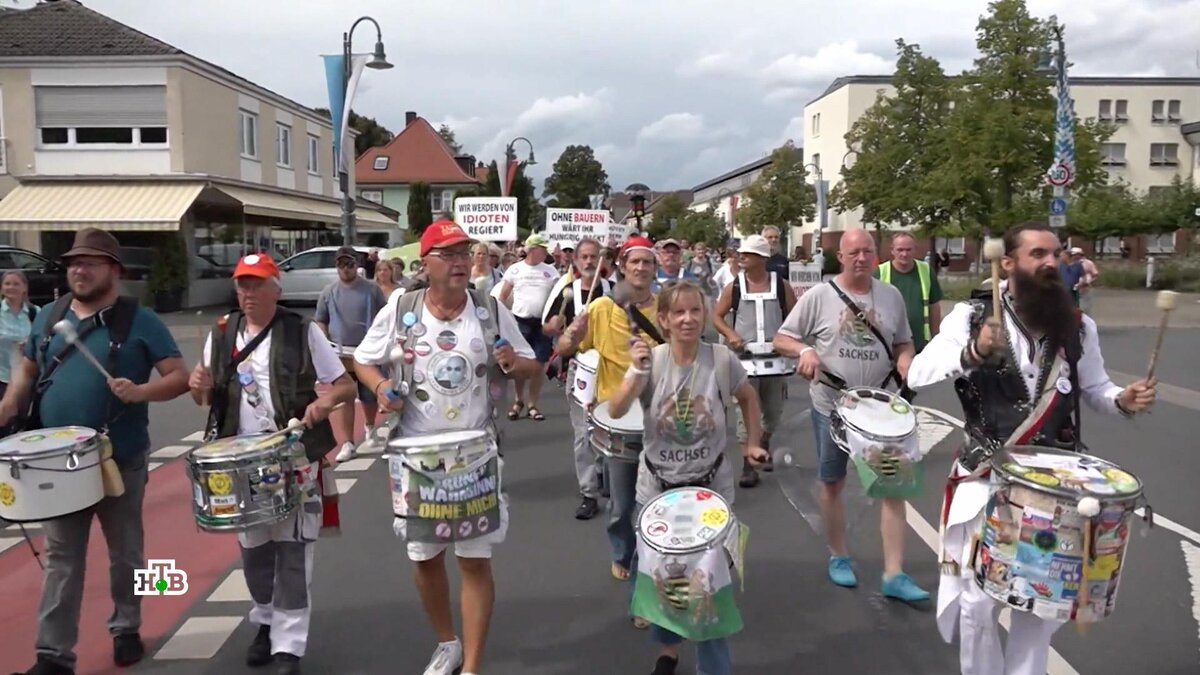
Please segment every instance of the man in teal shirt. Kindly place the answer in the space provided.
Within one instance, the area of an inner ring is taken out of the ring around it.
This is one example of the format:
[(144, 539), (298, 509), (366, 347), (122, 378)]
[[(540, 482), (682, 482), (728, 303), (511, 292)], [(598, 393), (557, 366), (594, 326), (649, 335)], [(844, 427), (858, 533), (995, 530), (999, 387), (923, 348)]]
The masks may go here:
[(874, 272), (875, 277), (896, 287), (904, 298), (915, 350), (918, 354), (938, 331), (942, 318), (940, 304), (943, 296), (937, 277), (926, 262), (914, 259), (916, 239), (910, 232), (901, 231), (893, 234), (891, 244), (892, 261), (882, 263)]
[[(148, 474), (148, 402), (170, 400), (188, 391), (188, 373), (171, 334), (159, 317), (147, 308), (133, 305), (129, 333), (110, 368), (111, 381), (74, 350), (66, 352), (66, 339), (55, 334), (43, 348), (43, 339), (54, 311), (54, 304), (38, 313), (20, 365), (13, 369), (12, 381), (0, 405), (0, 426), (16, 418), (20, 402), (34, 392), (35, 384), (54, 368), (49, 380), (37, 388), (41, 393), (35, 412), (42, 428), (78, 425), (107, 431), (124, 486), (123, 495), (105, 498), (90, 508), (45, 522), (46, 572), (38, 615), (37, 662), (26, 675), (73, 675), (89, 535), (93, 514), (100, 519), (110, 558), (109, 576), (114, 609), (107, 624), (114, 643), (114, 662), (120, 667), (134, 664), (144, 656), (144, 646), (140, 638), (140, 597), (135, 594), (134, 570), (145, 567), (142, 506)], [(121, 264), (117, 240), (109, 233), (88, 227), (77, 234), (73, 248), (63, 255), (71, 294), (56, 302), (68, 303), (63, 319), (75, 326), (83, 344), (104, 363), (110, 352), (110, 325), (115, 325)], [(150, 381), (155, 369), (161, 377)], [(56, 368), (55, 357), (63, 357)]]

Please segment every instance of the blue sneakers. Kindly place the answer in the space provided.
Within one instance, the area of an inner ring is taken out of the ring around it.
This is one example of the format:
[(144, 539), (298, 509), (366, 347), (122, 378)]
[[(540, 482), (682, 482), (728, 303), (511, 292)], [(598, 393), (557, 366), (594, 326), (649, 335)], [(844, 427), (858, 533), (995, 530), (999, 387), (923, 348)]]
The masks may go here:
[[(920, 602), (930, 599), (930, 593), (917, 586), (907, 574), (901, 572), (889, 578), (883, 577), (881, 587), (883, 596), (907, 602)], [(832, 562), (831, 564), (831, 577), (832, 575)]]
[(828, 565), (828, 574), (831, 581), (836, 585), (849, 588), (855, 587), (857, 584), (856, 576), (851, 566), (851, 562), (849, 557), (841, 556), (831, 556)]

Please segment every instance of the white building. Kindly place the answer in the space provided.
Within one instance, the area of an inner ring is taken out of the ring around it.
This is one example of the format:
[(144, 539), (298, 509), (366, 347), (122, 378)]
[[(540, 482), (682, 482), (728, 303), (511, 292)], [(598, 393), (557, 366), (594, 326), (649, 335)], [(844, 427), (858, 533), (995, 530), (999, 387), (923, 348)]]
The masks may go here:
[[(1200, 118), (1200, 78), (1114, 77), (1072, 77), (1070, 83), (1077, 114), (1081, 118), (1098, 118), (1116, 125), (1116, 131), (1102, 149), (1107, 169), (1113, 180), (1123, 180), (1136, 190), (1145, 192), (1169, 185), (1177, 174), (1200, 184), (1200, 133), (1187, 133)], [(854, 123), (880, 96), (894, 94), (890, 76), (850, 76), (837, 79), (819, 96), (804, 107), (804, 143), (810, 162), (817, 164), (831, 188), (841, 181), (841, 169), (850, 154), (844, 137)], [(835, 246), (840, 232), (849, 228), (862, 227), (861, 211), (843, 213), (830, 211), (828, 229), (823, 237), (826, 247)], [(1168, 237), (1165, 241), (1130, 242), (1137, 254), (1145, 250), (1165, 252), (1172, 244)], [(815, 222), (798, 229), (806, 248), (810, 249)], [(967, 251), (970, 242), (951, 241), (951, 252), (960, 255)]]
[[(689, 208), (694, 211), (706, 211), (711, 207), (715, 207), (717, 215), (726, 223), (726, 228), (732, 236), (737, 236), (735, 218), (737, 208), (745, 193), (772, 161), (769, 152), (767, 155), (714, 178), (697, 185), (692, 190), (693, 198)], [(799, 159), (803, 160), (803, 148), (796, 148)]]

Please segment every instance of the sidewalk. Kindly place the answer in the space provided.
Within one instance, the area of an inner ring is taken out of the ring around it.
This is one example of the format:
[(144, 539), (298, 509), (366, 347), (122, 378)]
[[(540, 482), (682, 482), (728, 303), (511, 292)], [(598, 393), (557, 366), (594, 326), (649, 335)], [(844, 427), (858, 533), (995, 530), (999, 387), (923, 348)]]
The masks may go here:
[[(1101, 327), (1149, 327), (1159, 325), (1162, 313), (1156, 306), (1158, 291), (1146, 290), (1127, 290), (1100, 288), (1094, 290), (1093, 318)], [(1200, 328), (1200, 294), (1180, 293), (1177, 297), (1176, 308), (1170, 315), (1170, 327), (1175, 328)], [(953, 303), (943, 301), (943, 317), (951, 310)]]

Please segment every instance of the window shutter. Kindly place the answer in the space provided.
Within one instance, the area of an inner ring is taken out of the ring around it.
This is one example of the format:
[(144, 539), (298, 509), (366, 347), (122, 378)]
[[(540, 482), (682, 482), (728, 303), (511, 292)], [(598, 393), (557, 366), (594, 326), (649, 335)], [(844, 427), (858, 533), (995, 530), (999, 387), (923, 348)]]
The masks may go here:
[(103, 86), (35, 87), (36, 118), (38, 127), (161, 127), (167, 125), (165, 86)]

